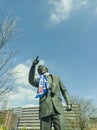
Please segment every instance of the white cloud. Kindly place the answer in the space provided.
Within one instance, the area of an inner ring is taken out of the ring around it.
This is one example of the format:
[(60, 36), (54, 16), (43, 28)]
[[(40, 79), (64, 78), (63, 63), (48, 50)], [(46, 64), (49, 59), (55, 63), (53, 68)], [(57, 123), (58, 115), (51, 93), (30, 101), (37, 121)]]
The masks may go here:
[(34, 91), (30, 88), (26, 88), (19, 86), (17, 89), (17, 93), (13, 93), (13, 95), (10, 95), (10, 99), (13, 100), (18, 99), (16, 100), (21, 100), (28, 99), (33, 100), (35, 96), (35, 91)]
[(50, 17), (50, 21), (54, 23), (60, 23), (58, 22), (65, 20), (63, 19), (67, 19), (69, 15), (72, 8), (72, 0), (58, 0), (60, 1), (56, 0), (51, 0), (50, 2), (51, 6), (52, 4), (54, 8), (53, 7), (52, 12)]
[(25, 85), (23, 84), (27, 85), (28, 83), (28, 77), (29, 67), (24, 64), (20, 64), (18, 65), (12, 70), (16, 72), (15, 79), (15, 83), (17, 84), (21, 84)]
[[(33, 61), (29, 60), (24, 63), (17, 65), (13, 70), (15, 73), (16, 71), (15, 79), (15, 83), (18, 84), (22, 84), (22, 86), (25, 85), (29, 85), (28, 80), (29, 71), (32, 64), (32, 62)], [(43, 60), (40, 60), (39, 65), (41, 64), (45, 64)], [(36, 69), (36, 75), (34, 76), (38, 77), (37, 68)]]
[[(30, 68), (32, 64), (32, 60), (29, 60), (24, 63), (17, 65), (13, 70), (15, 73), (16, 71), (15, 80), (15, 87), (16, 91), (15, 92), (11, 92), (9, 96), (9, 101), (11, 105), (11, 107), (24, 106), (29, 104), (30, 102), (30, 105), (33, 101), (33, 105), (38, 103), (38, 101), (35, 97), (37, 89), (32, 86), (28, 83), (28, 76)], [(39, 64), (37, 65), (44, 64), (45, 64), (43, 60), (40, 60)], [(34, 76), (38, 76), (37, 69), (36, 67), (36, 75)]]
[(34, 101), (36, 105), (36, 101), (38, 104), (38, 100), (35, 98), (36, 92), (36, 90), (31, 89), (28, 85), (28, 88), (23, 88), (25, 87), (18, 86), (16, 94), (15, 92), (11, 92), (9, 96), (9, 99), (11, 106), (15, 107), (19, 106), (23, 106), (27, 105), (28, 101), (29, 102), (31, 103), (32, 101), (34, 105)]
[(49, 3), (51, 6), (51, 10), (50, 21), (55, 24), (61, 23), (60, 22), (65, 20), (69, 18), (69, 17), (73, 12), (73, 8), (75, 10), (80, 8), (81, 7), (85, 6), (89, 3), (88, 2), (87, 0), (74, 0), (76, 1), (70, 0), (50, 0)]

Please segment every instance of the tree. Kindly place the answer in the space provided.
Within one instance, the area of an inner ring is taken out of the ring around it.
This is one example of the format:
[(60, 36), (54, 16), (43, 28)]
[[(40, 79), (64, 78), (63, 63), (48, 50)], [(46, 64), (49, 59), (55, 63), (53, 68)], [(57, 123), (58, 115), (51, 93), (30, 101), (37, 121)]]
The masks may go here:
[(12, 90), (13, 86), (12, 87), (13, 77), (14, 74), (11, 69), (12, 62), (11, 62), (13, 54), (12, 55), (12, 51), (8, 52), (7, 52), (5, 47), (6, 47), (8, 42), (11, 40), (15, 38), (17, 38), (17, 33), (19, 30), (17, 29), (17, 25), (18, 17), (15, 17), (12, 12), (11, 10), (8, 15), (5, 18), (0, 12), (0, 105), (5, 99), (6, 101), (7, 94)]
[(17, 31), (18, 33), (19, 29), (17, 29), (16, 25), (17, 26), (18, 17), (15, 17), (13, 13), (13, 11), (10, 11), (8, 15), (9, 16), (4, 17), (2, 13), (0, 13), (0, 50), (3, 46), (4, 47), (5, 44), (9, 42), (8, 41), (12, 40), (12, 39), (17, 37)]
[(78, 124), (80, 129), (83, 130), (88, 130), (89, 128), (89, 126), (90, 118), (95, 116), (96, 114), (97, 116), (96, 112), (97, 114), (97, 108), (96, 107), (91, 100), (88, 99), (88, 100), (81, 98), (81, 99), (77, 97), (73, 97), (72, 99), (72, 103), (75, 104), (79, 105), (79, 109), (80, 107), (79, 112), (79, 118), (76, 119), (79, 120)]

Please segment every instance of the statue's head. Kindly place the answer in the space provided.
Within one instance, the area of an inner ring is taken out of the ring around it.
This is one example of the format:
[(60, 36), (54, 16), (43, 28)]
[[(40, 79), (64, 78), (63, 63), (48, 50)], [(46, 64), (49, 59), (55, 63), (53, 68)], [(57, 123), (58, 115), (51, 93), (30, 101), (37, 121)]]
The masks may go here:
[(38, 72), (40, 75), (45, 73), (48, 72), (48, 68), (44, 65), (39, 65), (38, 68)]

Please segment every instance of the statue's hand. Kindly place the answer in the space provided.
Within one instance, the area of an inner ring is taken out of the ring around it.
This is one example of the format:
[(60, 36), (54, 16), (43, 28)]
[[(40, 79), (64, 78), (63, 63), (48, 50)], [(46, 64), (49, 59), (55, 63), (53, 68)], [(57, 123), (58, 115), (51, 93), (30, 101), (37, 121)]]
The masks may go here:
[(39, 56), (38, 56), (33, 60), (33, 64), (34, 66), (38, 64), (39, 62), (39, 58), (38, 60)]
[(67, 111), (71, 111), (72, 109), (72, 104), (68, 104), (66, 110)]

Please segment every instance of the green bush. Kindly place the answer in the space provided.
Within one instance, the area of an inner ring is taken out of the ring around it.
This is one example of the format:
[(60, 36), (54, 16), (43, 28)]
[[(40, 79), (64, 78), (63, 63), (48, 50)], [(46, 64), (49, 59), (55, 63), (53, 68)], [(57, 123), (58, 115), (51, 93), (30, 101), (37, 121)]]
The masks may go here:
[(7, 130), (7, 127), (5, 126), (3, 126), (3, 130)]
[(0, 120), (0, 126), (4, 124), (4, 119), (1, 115)]
[(26, 126), (25, 126), (20, 130), (27, 130)]

